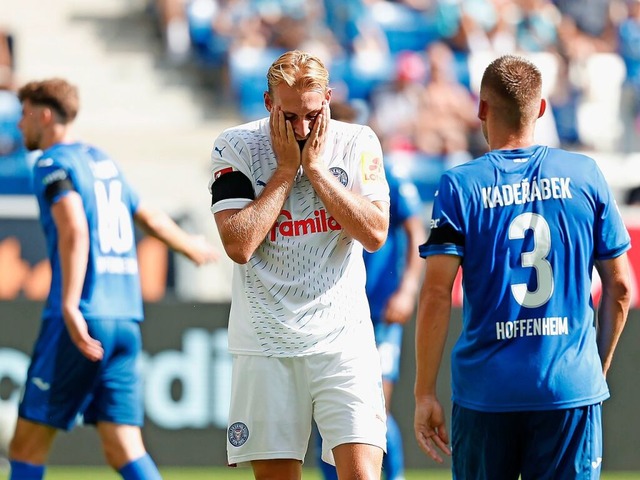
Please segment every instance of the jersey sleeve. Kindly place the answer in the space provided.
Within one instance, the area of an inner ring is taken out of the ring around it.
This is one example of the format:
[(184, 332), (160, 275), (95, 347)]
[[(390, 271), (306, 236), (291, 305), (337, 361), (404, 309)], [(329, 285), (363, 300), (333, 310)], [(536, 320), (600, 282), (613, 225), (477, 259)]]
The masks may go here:
[(386, 181), (382, 150), (379, 140), (371, 128), (365, 125), (357, 136), (352, 153), (352, 161), (355, 162), (354, 169), (355, 178), (354, 185), (354, 190), (370, 200), (371, 201), (381, 201), (389, 203), (389, 187)]
[[(215, 140), (211, 156), (211, 176), (209, 182), (209, 191), (212, 195), (211, 212), (215, 213), (229, 209), (242, 209), (253, 199), (255, 195), (251, 172), (249, 167), (251, 159), (242, 155), (249, 155), (250, 150), (243, 140), (235, 136), (232, 131), (225, 131)], [(221, 190), (224, 185), (224, 191)], [(222, 180), (216, 185), (221, 178)]]
[(614, 196), (605, 180), (603, 175), (600, 170), (596, 168), (597, 172), (596, 178), (596, 182), (599, 192), (599, 202), (597, 206), (597, 216), (595, 226), (595, 258), (599, 260), (604, 260), (618, 257), (631, 248), (630, 237), (625, 225)]
[(75, 189), (70, 169), (66, 162), (58, 156), (47, 154), (37, 160), (33, 169), (33, 182), (34, 192), (37, 198), (44, 200), (44, 203), (50, 206), (54, 204), (71, 191)]
[(444, 254), (464, 257), (465, 238), (464, 219), (458, 193), (450, 175), (445, 173), (442, 177), (434, 199), (429, 238), (426, 243), (420, 246), (420, 257), (426, 257), (431, 255)]

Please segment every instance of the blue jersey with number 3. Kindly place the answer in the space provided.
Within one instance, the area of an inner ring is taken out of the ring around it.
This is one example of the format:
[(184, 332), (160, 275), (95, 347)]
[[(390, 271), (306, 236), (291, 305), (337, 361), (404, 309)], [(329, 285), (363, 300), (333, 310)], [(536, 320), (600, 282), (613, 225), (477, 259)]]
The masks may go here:
[(590, 157), (542, 146), (535, 146), (524, 149), (493, 151), (443, 174), (434, 205), (431, 238), (421, 249), (421, 255), (449, 254), (462, 257), (464, 303), (462, 333), (452, 352), (453, 400), (464, 407), (482, 411), (519, 411), (570, 408), (602, 402), (609, 395), (595, 341), (594, 312), (591, 290), (594, 261), (615, 258), (630, 248), (630, 239), (612, 194), (595, 162)]
[[(62, 288), (58, 244), (58, 233), (51, 212), (51, 207), (72, 189), (78, 192), (81, 197), (87, 219), (90, 237), (90, 247), (86, 274), (80, 304), (80, 310), (86, 318), (118, 318), (139, 320), (143, 318), (142, 303), (133, 220), (133, 215), (138, 205), (138, 197), (123, 177), (117, 165), (103, 152), (87, 144), (76, 143), (72, 144), (57, 144), (46, 150), (34, 165), (34, 188), (40, 208), (40, 219), (46, 238), (52, 271), (51, 289), (43, 314), (44, 318), (60, 317)], [(51, 187), (62, 180), (69, 188), (55, 189)]]

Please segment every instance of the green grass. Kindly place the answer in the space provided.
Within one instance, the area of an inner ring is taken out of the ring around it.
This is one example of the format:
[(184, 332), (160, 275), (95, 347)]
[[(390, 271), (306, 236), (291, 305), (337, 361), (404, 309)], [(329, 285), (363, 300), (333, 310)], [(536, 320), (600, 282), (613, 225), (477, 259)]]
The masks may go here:
[[(222, 468), (218, 467), (204, 468), (185, 467), (181, 468), (172, 467), (160, 469), (164, 480), (251, 480), (253, 477), (249, 468)], [(49, 467), (47, 471), (46, 480), (117, 480), (122, 477), (105, 467)], [(407, 472), (406, 480), (450, 480), (452, 475), (446, 470), (414, 470)], [(640, 473), (604, 472), (601, 480), (636, 480), (640, 477)], [(321, 480), (319, 473), (316, 469), (305, 469), (302, 480)], [(0, 480), (7, 480), (7, 472), (0, 472)]]

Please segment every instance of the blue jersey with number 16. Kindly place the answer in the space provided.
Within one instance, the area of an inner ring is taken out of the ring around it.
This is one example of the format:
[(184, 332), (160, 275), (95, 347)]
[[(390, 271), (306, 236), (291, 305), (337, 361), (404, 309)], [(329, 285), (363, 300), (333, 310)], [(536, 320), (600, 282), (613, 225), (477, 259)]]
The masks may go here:
[(91, 146), (81, 143), (57, 144), (44, 151), (34, 166), (34, 188), (40, 208), (40, 219), (46, 238), (52, 271), (51, 288), (42, 318), (61, 318), (61, 297), (62, 293), (61, 272), (58, 250), (58, 233), (51, 212), (51, 206), (73, 189), (81, 196), (88, 224), (90, 239), (90, 247), (86, 274), (80, 302), (80, 309), (86, 319), (107, 318), (142, 320), (143, 316), (141, 291), (139, 278), (133, 218), (139, 199), (124, 178), (115, 162), (103, 152)]
[(591, 297), (592, 275), (595, 260), (613, 259), (630, 248), (630, 239), (612, 194), (595, 162), (589, 157), (543, 146), (535, 146), (524, 149), (492, 151), (477, 159), (451, 169), (443, 175), (434, 204), (430, 239), (421, 248), (421, 256), (444, 254), (462, 256), (463, 288), (463, 329), (452, 353), (453, 400), (461, 406), (481, 411), (518, 411), (562, 409), (594, 404), (605, 400), (609, 395), (596, 345), (593, 302)]

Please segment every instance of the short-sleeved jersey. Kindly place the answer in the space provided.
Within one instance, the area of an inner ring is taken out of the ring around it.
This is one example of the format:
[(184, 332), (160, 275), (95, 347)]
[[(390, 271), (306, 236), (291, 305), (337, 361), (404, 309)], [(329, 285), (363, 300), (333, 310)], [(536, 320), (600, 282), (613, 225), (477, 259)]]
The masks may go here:
[(630, 248), (630, 239), (612, 194), (595, 162), (590, 157), (542, 146), (533, 146), (525, 149), (494, 151), (444, 173), (434, 204), (430, 238), (420, 250), (422, 256), (448, 254), (462, 257), (463, 287), (463, 329), (452, 353), (453, 400), (464, 407), (482, 411), (516, 411), (561, 409), (594, 404), (605, 400), (609, 395), (597, 349), (594, 310), (590, 291), (595, 260), (616, 258)]
[[(40, 207), (40, 220), (45, 234), (52, 271), (51, 288), (43, 314), (43, 318), (60, 317), (62, 289), (61, 268), (58, 250), (58, 233), (50, 208), (73, 188), (81, 197), (88, 224), (90, 242), (88, 263), (79, 307), (85, 318), (117, 318), (143, 320), (143, 309), (134, 232), (133, 217), (139, 201), (137, 194), (132, 190), (114, 161), (102, 151), (82, 143), (57, 144), (44, 151), (34, 166), (34, 190)], [(69, 188), (56, 189), (60, 182), (70, 182)]]
[[(365, 290), (365, 275), (362, 245), (346, 234), (326, 208), (301, 169), (275, 223), (267, 236), (245, 265), (235, 264), (229, 325), (229, 348), (232, 353), (287, 357), (292, 357), (353, 347), (350, 342), (359, 337), (373, 336)], [(331, 120), (323, 158), (326, 166), (342, 185), (372, 201), (389, 202), (388, 186), (385, 179), (380, 142), (369, 127)], [(259, 195), (277, 167), (277, 161), (271, 146), (268, 118), (225, 130), (216, 140), (212, 153), (212, 173), (210, 188), (215, 195), (217, 178), (232, 172), (239, 172), (250, 180), (255, 198)], [(242, 209), (252, 200), (247, 198), (226, 198), (214, 203), (211, 208), (213, 213), (229, 209)]]
[(406, 265), (407, 236), (404, 227), (404, 223), (408, 218), (421, 215), (422, 209), (422, 204), (417, 187), (409, 180), (396, 174), (392, 165), (385, 164), (385, 171), (390, 193), (390, 221), (387, 239), (384, 245), (378, 250), (374, 252), (364, 252), (365, 267), (367, 276), (366, 281), (366, 290), (371, 312), (372, 320), (376, 323), (383, 320), (383, 312), (389, 298), (397, 289), (400, 283)]

